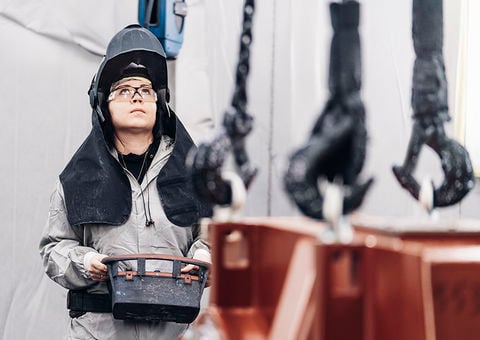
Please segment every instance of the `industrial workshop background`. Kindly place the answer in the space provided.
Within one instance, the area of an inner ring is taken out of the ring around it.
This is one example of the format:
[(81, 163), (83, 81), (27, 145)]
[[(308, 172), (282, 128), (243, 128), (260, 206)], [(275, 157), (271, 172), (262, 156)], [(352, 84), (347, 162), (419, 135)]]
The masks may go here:
[[(45, 276), (38, 251), (38, 244), (48, 211), (49, 198), (58, 175), (89, 131), (91, 112), (86, 92), (109, 39), (122, 27), (137, 20), (138, 2), (130, 0), (77, 1), (69, 0), (0, 0), (0, 113), (1, 121), (0, 144), (2, 148), (0, 190), (0, 256), (2, 263), (2, 277), (0, 285), (0, 336), (4, 339), (62, 339), (68, 316), (65, 304), (66, 291)], [(331, 31), (327, 0), (263, 0), (256, 3), (250, 74), (248, 85), (249, 111), (255, 118), (255, 128), (249, 137), (247, 146), (253, 162), (259, 167), (259, 174), (249, 191), (245, 212), (247, 216), (287, 216), (299, 214), (284, 193), (282, 181), (288, 157), (307, 137), (328, 95), (328, 59)], [(410, 92), (414, 54), (411, 35), (411, 2), (402, 0), (363, 0), (360, 25), (363, 75), (362, 96), (366, 109), (369, 138), (364, 176), (375, 176), (375, 182), (360, 210), (372, 216), (413, 216), (426, 219), (426, 212), (397, 184), (390, 166), (402, 163), (411, 130)], [(169, 62), (173, 106), (198, 142), (214, 132), (232, 95), (241, 26), (243, 0), (186, 0), (188, 8), (183, 46), (177, 59)], [(465, 95), (467, 54), (464, 49), (466, 16), (465, 7), (470, 1), (444, 0), (445, 30), (444, 54), (448, 80), (451, 122), (446, 125), (448, 133), (472, 144), (470, 151), (474, 165), (478, 164), (480, 143), (474, 143)], [(477, 188), (458, 205), (439, 211), (440, 218), (480, 218), (480, 196)], [(421, 159), (417, 173), (432, 175), (436, 184), (442, 180), (439, 159), (427, 150)]]

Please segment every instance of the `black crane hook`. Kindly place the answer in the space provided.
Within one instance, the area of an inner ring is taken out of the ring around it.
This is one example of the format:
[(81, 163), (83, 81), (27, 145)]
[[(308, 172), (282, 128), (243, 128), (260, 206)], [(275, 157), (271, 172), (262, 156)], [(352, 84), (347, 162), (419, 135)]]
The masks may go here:
[(195, 152), (190, 153), (188, 164), (191, 174), (193, 185), (201, 199), (209, 203), (223, 206), (232, 204), (232, 183), (222, 176), (222, 167), (229, 152), (232, 151), (239, 176), (244, 184), (245, 188), (249, 187), (257, 172), (257, 168), (251, 165), (245, 146), (245, 139), (252, 129), (254, 119), (247, 111), (247, 97), (246, 86), (249, 69), (250, 48), (252, 41), (252, 25), (254, 10), (254, 0), (246, 0), (244, 4), (243, 19), (243, 27), (240, 39), (240, 48), (236, 74), (236, 84), (230, 108), (224, 114), (223, 125), (221, 130), (211, 141), (200, 144)]
[(418, 162), (418, 158), (423, 145), (427, 145), (435, 151), (439, 157), (444, 175), (444, 180), (440, 187), (433, 190), (433, 203), (429, 210), (435, 207), (444, 207), (458, 203), (475, 186), (474, 174), (468, 152), (462, 145), (447, 136), (444, 129), (444, 122), (450, 120), (448, 112), (447, 82), (443, 56), (443, 0), (413, 0), (412, 34), (416, 56), (413, 72), (411, 104), (414, 112), (412, 132), (405, 160), (402, 166), (393, 166), (393, 172), (399, 182), (414, 198), (418, 200), (421, 187), (414, 177), (413, 173)]
[(329, 87), (331, 95), (322, 113), (318, 119), (306, 144), (291, 156), (288, 168), (284, 178), (285, 188), (290, 197), (304, 214), (315, 219), (324, 219), (325, 214), (323, 210), (324, 196), (319, 189), (318, 185), (319, 179), (323, 178), (329, 182), (335, 182), (339, 177), (343, 183), (343, 199), (342, 212), (346, 214), (360, 206), (366, 193), (373, 182), (372, 177), (363, 183), (357, 183), (358, 176), (363, 167), (366, 151), (367, 134), (365, 122), (365, 109), (360, 96), (361, 82), (361, 68), (360, 39), (358, 31), (360, 4), (356, 1), (345, 1), (341, 3), (330, 3), (330, 10), (331, 20), (334, 32), (332, 40), (329, 70)]

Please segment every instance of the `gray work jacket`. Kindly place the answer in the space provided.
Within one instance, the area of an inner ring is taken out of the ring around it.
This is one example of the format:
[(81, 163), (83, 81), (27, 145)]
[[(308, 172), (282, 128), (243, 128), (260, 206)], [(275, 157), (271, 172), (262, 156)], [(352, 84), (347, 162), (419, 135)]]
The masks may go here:
[[(164, 136), (157, 152), (141, 184), (126, 170), (132, 190), (132, 210), (127, 222), (119, 226), (95, 224), (72, 226), (68, 223), (62, 186), (59, 181), (52, 195), (48, 218), (40, 244), (40, 250), (46, 273), (50, 278), (67, 289), (85, 289), (90, 293), (109, 293), (105, 282), (95, 282), (90, 279), (83, 263), (85, 254), (92, 251), (110, 256), (115, 255), (146, 253), (164, 254), (191, 257), (198, 248), (209, 250), (207, 244), (199, 239), (199, 228), (194, 226), (188, 227), (178, 227), (168, 220), (163, 210), (156, 184), (156, 178), (173, 150), (173, 145), (169, 137)], [(185, 329), (186, 325), (160, 322), (136, 322), (115, 320), (110, 313), (87, 313), (71, 320), (69, 339), (174, 339)], [(155, 223), (151, 226), (145, 226), (146, 209), (149, 209)], [(116, 152), (111, 153), (118, 159)]]

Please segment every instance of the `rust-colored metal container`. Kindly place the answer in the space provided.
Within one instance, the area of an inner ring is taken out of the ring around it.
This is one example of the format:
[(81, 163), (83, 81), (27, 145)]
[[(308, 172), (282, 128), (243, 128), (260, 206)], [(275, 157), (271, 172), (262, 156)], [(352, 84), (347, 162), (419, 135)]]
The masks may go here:
[(325, 244), (320, 241), (325, 224), (304, 218), (280, 218), (248, 219), (233, 223), (210, 223), (209, 237), (212, 244), (213, 274), (210, 306), (199, 320), (210, 319), (221, 339), (235, 339), (393, 340), (471, 340), (480, 338), (480, 221), (442, 222), (421, 222), (405, 219), (375, 218), (357, 215), (350, 218), (354, 228), (354, 237), (350, 244)]

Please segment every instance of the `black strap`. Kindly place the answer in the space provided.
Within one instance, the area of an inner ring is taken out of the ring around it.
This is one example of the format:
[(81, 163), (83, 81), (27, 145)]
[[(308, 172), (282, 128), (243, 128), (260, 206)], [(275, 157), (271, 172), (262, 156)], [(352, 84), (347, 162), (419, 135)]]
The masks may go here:
[(109, 294), (90, 294), (80, 290), (69, 290), (67, 297), (67, 307), (70, 311), (70, 315), (72, 318), (82, 315), (86, 312), (104, 313), (108, 313), (112, 312), (112, 303), (111, 298)]

